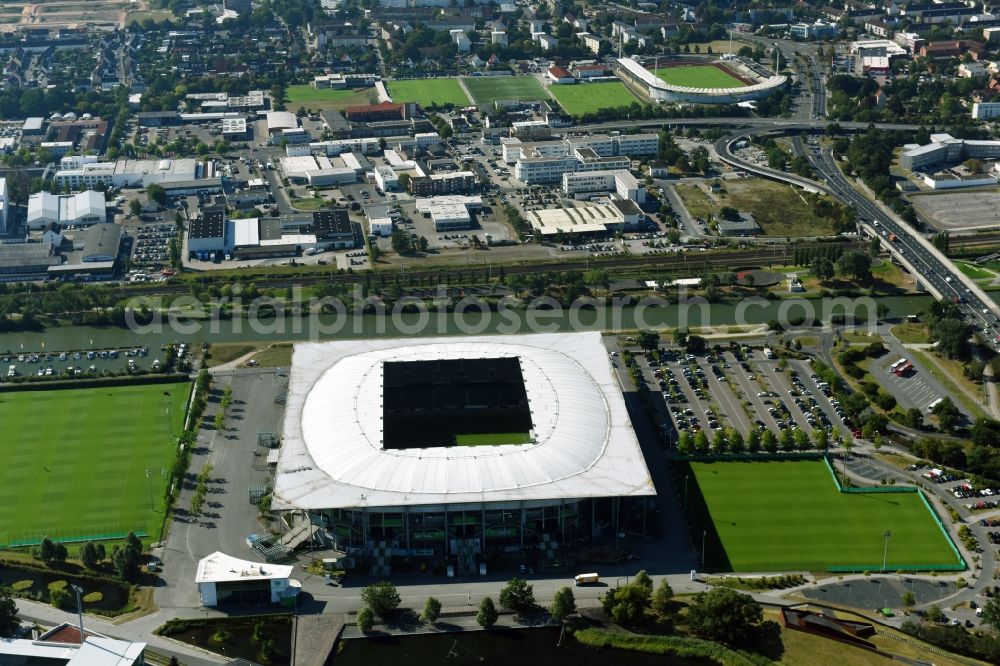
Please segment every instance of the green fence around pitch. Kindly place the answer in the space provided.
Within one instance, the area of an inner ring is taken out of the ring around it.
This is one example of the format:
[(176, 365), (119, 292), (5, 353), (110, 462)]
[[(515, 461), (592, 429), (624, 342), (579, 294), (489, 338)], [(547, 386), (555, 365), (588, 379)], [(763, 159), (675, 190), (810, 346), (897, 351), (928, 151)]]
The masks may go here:
[(9, 543), (0, 545), (0, 550), (35, 546), (40, 545), (45, 538), (49, 538), (53, 542), (67, 544), (103, 541), (122, 540), (131, 532), (141, 539), (149, 536), (145, 530), (129, 530), (98, 533), (93, 533), (85, 535), (65, 535), (49, 534), (42, 536), (25, 537), (10, 541)]

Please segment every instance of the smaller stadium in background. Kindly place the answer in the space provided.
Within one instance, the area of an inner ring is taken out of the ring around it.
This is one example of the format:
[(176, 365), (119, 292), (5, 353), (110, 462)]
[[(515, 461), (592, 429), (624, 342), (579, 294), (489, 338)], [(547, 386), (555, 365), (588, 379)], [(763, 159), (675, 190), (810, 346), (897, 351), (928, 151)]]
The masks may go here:
[[(632, 58), (618, 58), (616, 68), (619, 76), (641, 90), (653, 101), (672, 103), (731, 104), (761, 99), (773, 94), (787, 84), (788, 78), (773, 72), (758, 63), (737, 56), (725, 55), (718, 58), (711, 56), (684, 56), (639, 60)], [(687, 76), (668, 77), (685, 83), (669, 83), (656, 74), (674, 68), (682, 68)], [(699, 78), (704, 78), (704, 84), (699, 86)]]

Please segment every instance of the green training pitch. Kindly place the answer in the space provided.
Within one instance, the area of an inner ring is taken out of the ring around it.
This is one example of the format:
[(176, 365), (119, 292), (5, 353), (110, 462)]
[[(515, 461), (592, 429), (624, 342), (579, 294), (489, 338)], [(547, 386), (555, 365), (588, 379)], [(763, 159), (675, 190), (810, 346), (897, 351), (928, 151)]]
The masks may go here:
[(886, 570), (934, 565), (961, 564), (935, 519), (917, 493), (839, 493), (825, 460), (803, 461), (750, 461), (678, 463), (676, 480), (682, 487), (688, 483), (688, 516), (697, 539), (706, 530), (706, 570), (747, 572), (822, 571), (832, 566), (853, 566), (872, 571), (881, 571), (885, 541), (882, 531), (890, 531)]
[(498, 100), (542, 101), (548, 97), (536, 79), (530, 76), (484, 76), (482, 77), (467, 77), (463, 79), (467, 88), (478, 104), (491, 104)]
[(424, 108), (429, 108), (435, 106), (444, 106), (450, 104), (457, 107), (469, 106), (470, 102), (456, 79), (452, 78), (429, 78), (425, 79), (395, 80), (389, 81), (389, 93), (394, 102), (400, 103), (407, 102), (414, 102)]
[(702, 88), (734, 88), (746, 85), (737, 78), (713, 66), (707, 65), (695, 65), (691, 66), (682, 66), (656, 69), (656, 75), (667, 83), (680, 86)]
[(374, 88), (360, 89), (344, 89), (340, 90), (328, 89), (317, 89), (308, 84), (299, 84), (286, 87), (287, 109), (292, 112), (301, 107), (323, 111), (328, 110), (342, 110), (349, 106), (357, 106), (371, 104), (377, 102), (378, 96)]
[(455, 442), (457, 446), (489, 446), (513, 444), (517, 445), (530, 443), (530, 437), (528, 433), (477, 433), (475, 434), (459, 434), (455, 436)]
[[(4, 428), (2, 450), (5, 463), (0, 468), (0, 506), (6, 507), (0, 526), (0, 544), (10, 544), (49, 536), (54, 540), (70, 540), (131, 531), (144, 531), (156, 539), (163, 516), (163, 498), (175, 447), (170, 437), (180, 433), (191, 384), (179, 383), (0, 393), (0, 421)], [(155, 509), (150, 510), (150, 495)]]
[(622, 82), (606, 82), (569, 85), (552, 85), (548, 89), (567, 113), (574, 116), (581, 116), (588, 113), (594, 113), (604, 109), (625, 107), (639, 101)]

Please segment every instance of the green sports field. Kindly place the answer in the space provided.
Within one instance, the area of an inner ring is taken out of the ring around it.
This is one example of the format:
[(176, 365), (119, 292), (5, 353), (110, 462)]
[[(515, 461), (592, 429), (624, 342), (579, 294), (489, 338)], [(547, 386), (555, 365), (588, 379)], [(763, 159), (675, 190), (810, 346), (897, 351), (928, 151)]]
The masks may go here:
[(414, 102), (425, 108), (450, 104), (459, 107), (468, 106), (470, 102), (462, 90), (456, 78), (428, 78), (426, 79), (394, 80), (389, 82), (388, 91), (394, 102)]
[[(165, 486), (175, 447), (169, 437), (179, 435), (191, 384), (182, 383), (0, 393), (0, 421), (3, 425), (2, 449), (4, 462), (0, 469), (0, 506), (6, 507), (0, 525), (0, 545), (49, 537), (57, 540), (143, 530), (156, 538), (161, 524)], [(150, 494), (156, 510), (150, 511)], [(152, 470), (149, 482), (146, 477), (146, 469)]]
[(606, 82), (569, 85), (552, 85), (548, 89), (567, 113), (574, 116), (579, 116), (608, 108), (615, 108), (628, 106), (639, 101), (622, 82)]
[(516, 432), (514, 433), (489, 433), (459, 434), (455, 436), (455, 441), (457, 446), (489, 446), (513, 444), (526, 444), (531, 442), (529, 433)]
[(704, 462), (679, 463), (676, 480), (682, 489), (687, 478), (688, 515), (693, 524), (695, 540), (706, 530), (706, 570), (748, 572), (797, 571), (823, 571), (832, 566), (855, 566), (874, 571), (881, 570), (884, 542), (883, 531), (890, 531), (887, 570), (924, 566), (960, 563), (931, 513), (917, 493), (880, 493), (848, 494), (839, 492), (823, 459), (803, 461)]
[(478, 104), (491, 104), (498, 100), (509, 100), (538, 101), (548, 99), (546, 94), (536, 79), (530, 76), (485, 76), (481, 77), (467, 77), (462, 80)]
[(670, 84), (689, 87), (708, 88), (734, 88), (746, 85), (740, 80), (713, 66), (707, 65), (691, 65), (656, 69), (655, 73), (660, 78)]
[(286, 90), (287, 102), (287, 109), (294, 112), (301, 107), (322, 111), (329, 110), (342, 110), (348, 106), (365, 105), (377, 102), (378, 95), (374, 88), (337, 90), (331, 89), (318, 89), (308, 84), (289, 85)]

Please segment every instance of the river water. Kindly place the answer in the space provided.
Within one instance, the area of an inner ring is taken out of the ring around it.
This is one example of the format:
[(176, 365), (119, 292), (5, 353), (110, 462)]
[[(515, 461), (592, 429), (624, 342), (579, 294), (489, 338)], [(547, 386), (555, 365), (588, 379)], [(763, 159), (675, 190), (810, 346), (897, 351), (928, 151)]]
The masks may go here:
[[(747, 299), (737, 304), (647, 306), (597, 309), (515, 310), (484, 313), (473, 308), (461, 313), (391, 313), (384, 315), (331, 314), (251, 320), (239, 319), (168, 321), (134, 329), (111, 327), (66, 326), (52, 327), (44, 331), (0, 333), (0, 351), (9, 353), (117, 348), (141, 346), (154, 350), (167, 343), (186, 342), (190, 344), (240, 342), (321, 340), (378, 337), (400, 337), (586, 330), (608, 331), (681, 326), (693, 328), (709, 325), (717, 327), (762, 324), (774, 319), (787, 320), (810, 315), (827, 321), (831, 313), (843, 311), (843, 305), (817, 298), (779, 301)], [(886, 306), (889, 318), (901, 318), (927, 307), (932, 301), (931, 296), (900, 296), (856, 299), (859, 315), (867, 311), (873, 319), (874, 304)]]

